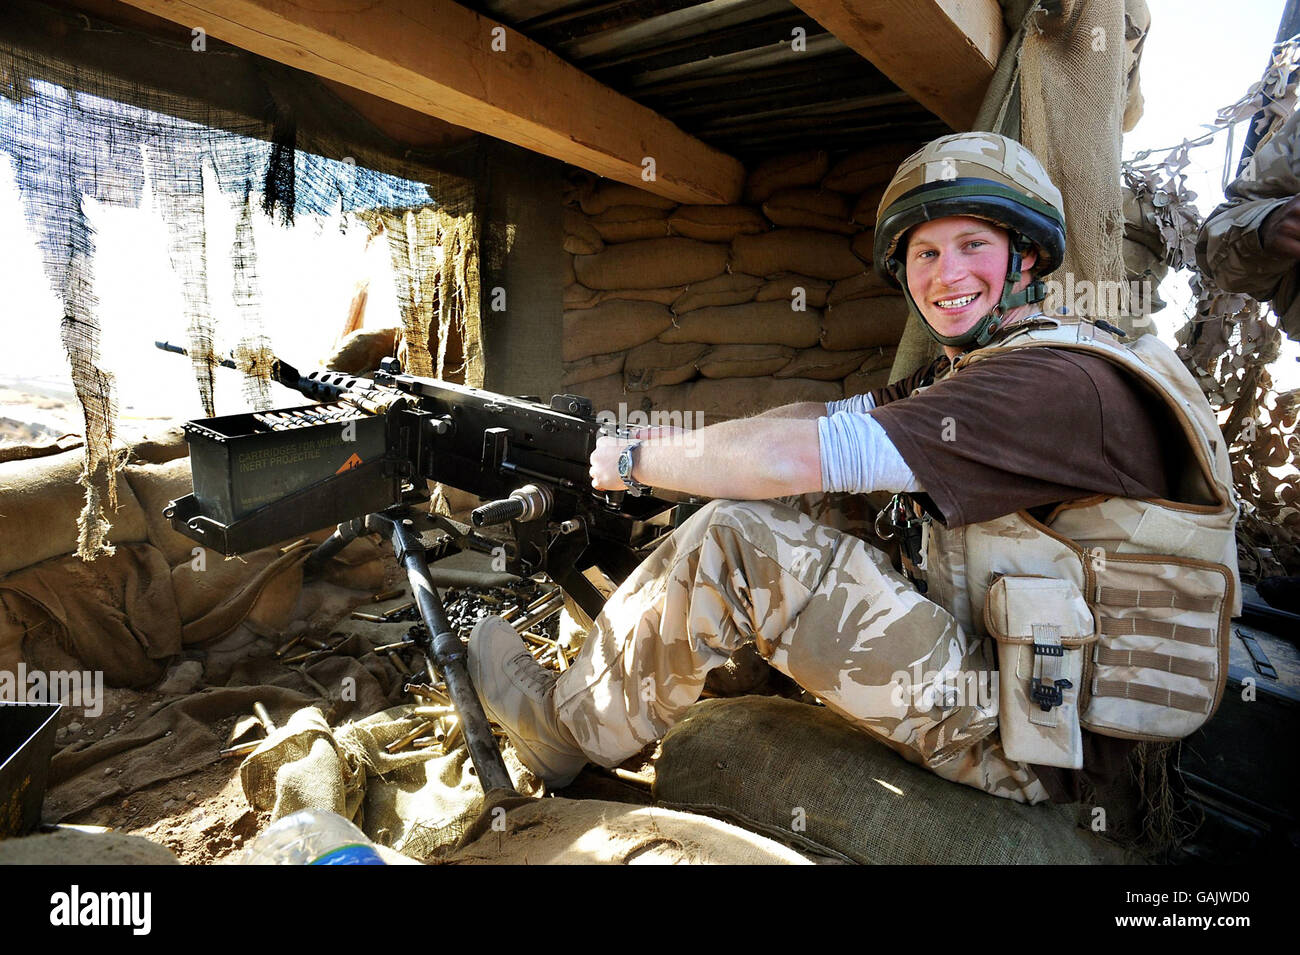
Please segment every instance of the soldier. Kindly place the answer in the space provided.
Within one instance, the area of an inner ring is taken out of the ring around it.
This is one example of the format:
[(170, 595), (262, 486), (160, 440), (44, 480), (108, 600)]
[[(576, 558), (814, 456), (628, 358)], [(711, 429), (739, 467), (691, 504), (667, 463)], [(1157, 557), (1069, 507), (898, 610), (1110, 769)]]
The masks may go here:
[(1273, 136), (1260, 144), (1242, 174), (1226, 190), (1227, 201), (1214, 210), (1202, 226), (1195, 250), (1200, 270), (1226, 291), (1244, 293), (1271, 304), (1289, 338), (1300, 339), (1300, 194), (1300, 112), (1293, 113)]
[[(757, 417), (709, 426), (685, 441), (664, 429), (629, 442), (602, 438), (591, 458), (592, 481), (598, 490), (653, 485), (715, 498), (684, 524), (613, 593), (570, 669), (558, 676), (536, 664), (513, 629), (497, 617), (482, 620), (470, 637), (470, 671), (489, 716), (504, 727), (523, 761), (554, 787), (569, 782), (588, 761), (614, 766), (664, 734), (698, 698), (708, 672), (747, 642), (835, 712), (905, 756), (946, 778), (1023, 802), (1076, 799), (1074, 769), (1120, 765), (1130, 743), (1079, 733), (1079, 678), (1044, 678), (1047, 691), (1065, 690), (1050, 718), (1069, 712), (1065, 755), (1048, 765), (1008, 756), (999, 735), (999, 701), (977, 693), (949, 699), (947, 679), (927, 693), (924, 674), (997, 674), (982, 611), (991, 578), (1003, 572), (1065, 578), (1090, 641), (1095, 638), (1084, 590), (1103, 594), (1102, 579), (1046, 525), (1065, 502), (1078, 502), (1079, 536), (1102, 527), (1124, 547), (1129, 518), (1099, 509), (1137, 501), (1135, 513), (1170, 494), (1165, 457), (1169, 420), (1147, 388), (1201, 394), (1171, 353), (1150, 385), (1119, 364), (1134, 361), (1108, 335), (1042, 317), (1043, 281), (1064, 254), (1064, 221), (1060, 195), (1036, 159), (1018, 143), (995, 134), (975, 133), (940, 138), (905, 160), (882, 198), (876, 229), (875, 267), (904, 293), (945, 354), (904, 381), (856, 399), (786, 406)], [(905, 578), (880, 550), (769, 499), (811, 492), (907, 492), (893, 510), (905, 530)], [(1228, 459), (1210, 450), (1217, 507), (1200, 500), (1195, 515), (1198, 547), (1221, 551), (1236, 510), (1221, 500)], [(1103, 694), (1183, 693), (1201, 707), (1195, 686), (1160, 687), (1157, 675), (1133, 690), (1120, 678), (1098, 686)], [(1230, 580), (1216, 599), (1174, 600), (1206, 607), (1232, 598)], [(1161, 374), (1187, 378), (1165, 387)]]

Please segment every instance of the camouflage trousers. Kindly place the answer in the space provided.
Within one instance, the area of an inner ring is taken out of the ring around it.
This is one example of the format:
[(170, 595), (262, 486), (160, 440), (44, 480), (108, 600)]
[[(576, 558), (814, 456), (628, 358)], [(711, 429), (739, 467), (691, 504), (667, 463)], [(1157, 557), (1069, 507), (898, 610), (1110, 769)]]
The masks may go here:
[(1004, 756), (997, 732), (997, 697), (962, 691), (962, 676), (981, 674), (996, 687), (996, 672), (985, 640), (972, 641), (946, 610), (922, 597), (890, 564), (886, 555), (855, 537), (818, 523), (791, 507), (771, 502), (714, 501), (692, 516), (617, 589), (596, 621), (581, 652), (556, 684), (555, 701), (560, 719), (593, 763), (614, 766), (666, 733), (699, 697), (708, 673), (750, 640), (768, 661), (861, 730), (941, 776), (1013, 800), (1034, 803), (1049, 798), (1031, 769)]

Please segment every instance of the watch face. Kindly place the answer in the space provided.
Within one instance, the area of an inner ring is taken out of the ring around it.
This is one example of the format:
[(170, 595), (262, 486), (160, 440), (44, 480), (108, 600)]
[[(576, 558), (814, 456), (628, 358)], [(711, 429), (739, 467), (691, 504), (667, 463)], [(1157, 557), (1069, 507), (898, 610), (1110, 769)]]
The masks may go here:
[(631, 479), (632, 465), (631, 455), (632, 447), (624, 448), (618, 459), (618, 471), (620, 476), (626, 482)]

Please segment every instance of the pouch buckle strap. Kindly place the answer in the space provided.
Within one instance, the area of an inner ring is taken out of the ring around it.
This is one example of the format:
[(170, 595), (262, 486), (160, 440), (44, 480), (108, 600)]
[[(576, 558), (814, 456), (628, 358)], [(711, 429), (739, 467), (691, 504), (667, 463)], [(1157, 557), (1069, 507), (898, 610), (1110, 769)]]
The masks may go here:
[(1035, 712), (1031, 707), (1029, 721), (1037, 725), (1052, 727), (1058, 725), (1058, 714), (1052, 711), (1064, 703), (1064, 690), (1073, 688), (1072, 681), (1060, 677), (1064, 659), (1064, 648), (1061, 644), (1060, 626), (1044, 624), (1032, 624), (1034, 671), (1031, 681), (1030, 699), (1038, 705), (1040, 712)]
[(1199, 597), (1161, 589), (1144, 590), (1107, 587), (1098, 587), (1096, 602), (1107, 607), (1118, 608), (1135, 608), (1174, 609), (1197, 612), (1215, 612), (1219, 609), (1220, 598), (1216, 596)]

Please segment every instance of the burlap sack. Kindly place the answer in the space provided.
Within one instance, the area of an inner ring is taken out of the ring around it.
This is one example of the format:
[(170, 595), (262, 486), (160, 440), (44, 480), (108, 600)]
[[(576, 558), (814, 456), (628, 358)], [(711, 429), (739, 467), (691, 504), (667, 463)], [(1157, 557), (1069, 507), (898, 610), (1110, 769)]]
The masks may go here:
[(664, 331), (658, 338), (663, 342), (702, 342), (710, 344), (776, 344), (794, 347), (808, 347), (816, 343), (820, 329), (821, 311), (814, 309), (798, 312), (792, 310), (788, 302), (774, 301), (761, 303), (696, 309), (679, 317), (675, 326)]
[(403, 329), (396, 327), (382, 328), (360, 328), (345, 336), (324, 363), (324, 367), (356, 376), (362, 375), (376, 370), (382, 358), (396, 355)]
[(265, 632), (289, 624), (288, 613), (296, 602), (302, 586), (301, 564), (314, 548), (310, 545), (302, 545), (283, 555), (277, 547), (268, 547), (240, 557), (228, 558), (208, 549), (201, 558), (178, 564), (170, 572), (171, 587), (181, 622), (181, 640), (186, 645), (201, 644), (224, 636), (246, 619), (265, 594), (265, 602), (256, 619), (262, 626), (254, 632)]
[(664, 288), (644, 289), (590, 290), (576, 282), (565, 289), (564, 306), (569, 309), (591, 308), (609, 300), (636, 301), (647, 301), (669, 306), (684, 293), (687, 287), (679, 286)]
[(738, 236), (731, 244), (730, 271), (770, 277), (791, 272), (831, 280), (846, 278), (862, 271), (862, 262), (852, 253), (850, 240), (845, 237), (808, 229), (779, 229), (762, 235)]
[(602, 245), (601, 236), (595, 228), (589, 218), (577, 210), (566, 207), (562, 213), (562, 226), (564, 234), (575, 238), (586, 244), (598, 246)]
[(684, 205), (673, 212), (668, 219), (669, 226), (674, 234), (694, 239), (715, 242), (729, 242), (737, 236), (744, 234), (756, 234), (768, 231), (769, 225), (758, 211), (749, 206), (739, 205)]
[(144, 437), (131, 445), (130, 463), (161, 464), (179, 457), (187, 456), (189, 452), (188, 443), (185, 438), (182, 424), (177, 424), (158, 432)]
[(683, 238), (671, 237), (633, 241), (612, 246), (595, 255), (578, 255), (575, 260), (575, 270), (581, 283), (591, 289), (635, 289), (684, 285), (709, 279), (722, 274), (727, 268), (728, 246)]
[(872, 297), (878, 295), (898, 295), (898, 290), (888, 284), (872, 269), (868, 269), (859, 274), (835, 283), (827, 296), (827, 304), (834, 306), (853, 299)]
[(7, 444), (0, 447), (0, 463), (44, 457), (63, 453), (84, 446), (84, 439), (80, 435), (68, 434), (53, 438), (42, 439), (21, 444)]
[(696, 361), (696, 366), (703, 377), (714, 379), (764, 376), (773, 374), (786, 365), (795, 354), (795, 349), (767, 344), (733, 344), (717, 346), (710, 349)]
[(615, 206), (592, 218), (589, 223), (606, 243), (623, 242), (658, 237), (665, 237), (671, 234), (667, 223), (668, 209), (640, 206)]
[(653, 388), (677, 384), (693, 378), (696, 373), (695, 362), (709, 349), (706, 344), (688, 343), (669, 344), (659, 341), (653, 341), (637, 347), (628, 352), (624, 368), (624, 377), (628, 391), (647, 391)]
[(1049, 804), (1026, 806), (950, 782), (908, 762), (824, 708), (773, 697), (744, 697), (701, 701), (665, 736), (656, 766), (655, 797), (669, 805), (722, 815), (751, 828), (788, 839), (792, 832), (808, 844), (866, 864), (1080, 864), (1124, 861), (1122, 852), (1077, 827), (1069, 810)]
[(817, 185), (825, 175), (829, 165), (828, 154), (821, 149), (773, 158), (759, 163), (748, 176), (745, 191), (746, 202), (760, 203), (766, 200), (779, 190)]
[(814, 381), (806, 379), (760, 377), (756, 378), (701, 379), (678, 385), (655, 389), (649, 393), (651, 406), (656, 410), (681, 411), (688, 415), (703, 413), (706, 423), (754, 415), (773, 408), (804, 401), (825, 402), (843, 397), (842, 386), (837, 382)]
[(902, 334), (908, 312), (905, 298), (900, 295), (893, 295), (849, 300), (826, 309), (822, 321), (821, 346), (831, 350), (848, 350), (882, 346), (896, 346)]
[(610, 354), (596, 355), (565, 364), (560, 386), (565, 387), (620, 373), (623, 369), (627, 352), (620, 352)]
[(755, 276), (738, 273), (726, 273), (715, 278), (688, 286), (684, 292), (672, 303), (673, 311), (679, 315), (698, 308), (742, 304), (753, 300), (757, 289), (763, 285), (763, 280)]
[(852, 214), (852, 220), (861, 226), (874, 229), (879, 209), (879, 205), (884, 193), (887, 183), (882, 183), (864, 191), (857, 200), (854, 206)]
[(845, 397), (868, 393), (887, 386), (891, 380), (891, 372), (898, 349), (892, 348), (880, 348), (864, 361), (858, 370), (844, 377), (843, 388)]
[(777, 226), (808, 228), (818, 229), (847, 235), (858, 231), (858, 226), (851, 221), (848, 201), (838, 193), (813, 189), (783, 189), (773, 194), (762, 206), (764, 214)]
[(631, 400), (626, 393), (623, 373), (618, 373), (583, 382), (568, 389), (570, 393), (590, 399), (596, 412), (608, 411), (617, 414), (620, 402), (630, 404)]
[(581, 211), (589, 216), (598, 215), (616, 206), (637, 206), (666, 209), (672, 209), (678, 205), (675, 201), (620, 182), (601, 178), (592, 189), (581, 196)]
[(492, 808), (505, 810), (496, 832), (490, 824), (494, 815), (486, 813), (477, 829), (468, 834), (476, 840), (450, 854), (445, 860), (453, 864), (508, 865), (805, 865), (810, 861), (793, 849), (735, 825), (701, 815), (656, 807), (589, 799), (526, 799), (514, 798)]
[[(63, 554), (77, 552), (78, 520), (85, 505), (85, 489), (77, 483), (85, 460), (82, 450), (70, 451), (38, 458), (0, 463), (0, 576)], [(118, 509), (106, 515), (113, 525), (107, 538), (114, 544), (148, 541), (148, 530), (144, 513), (128, 482), (120, 479), (117, 483)]]
[(888, 182), (904, 159), (918, 148), (920, 144), (890, 143), (871, 147), (851, 154), (838, 161), (825, 176), (821, 183), (824, 188), (852, 195), (859, 195), (871, 188)]
[(874, 228), (869, 228), (864, 231), (860, 232), (853, 237), (850, 246), (852, 253), (863, 263), (870, 268), (874, 261)]
[(563, 294), (563, 306), (567, 309), (577, 309), (590, 308), (599, 303), (600, 292), (587, 288), (579, 283), (571, 283), (565, 287)]
[(561, 281), (566, 285), (575, 284), (577, 280), (574, 265), (573, 254), (568, 254), (561, 257), (562, 261), (562, 272)]
[(872, 353), (866, 350), (856, 351), (830, 351), (820, 348), (811, 348), (799, 352), (785, 365), (774, 373), (776, 378), (800, 378), (830, 381), (839, 381), (860, 368), (862, 364)]
[(141, 505), (146, 521), (149, 541), (161, 551), (170, 566), (188, 562), (193, 558), (197, 544), (174, 530), (162, 513), (170, 502), (192, 492), (191, 462), (186, 456), (160, 465), (131, 465), (124, 469), (125, 476)]
[(599, 354), (607, 354), (632, 347), (653, 339), (673, 324), (673, 316), (667, 307), (654, 303), (613, 300), (588, 309), (565, 312), (563, 318), (564, 338), (562, 348), (562, 360), (568, 362)]
[(564, 251), (573, 255), (588, 255), (600, 252), (604, 247), (604, 243), (597, 234), (592, 238), (566, 234), (563, 240), (562, 247)]
[(790, 274), (772, 278), (762, 285), (755, 296), (755, 301), (784, 301), (794, 304), (795, 288), (803, 289), (803, 300), (806, 307), (823, 308), (827, 302), (827, 295), (833, 284), (825, 280), (797, 274)]

